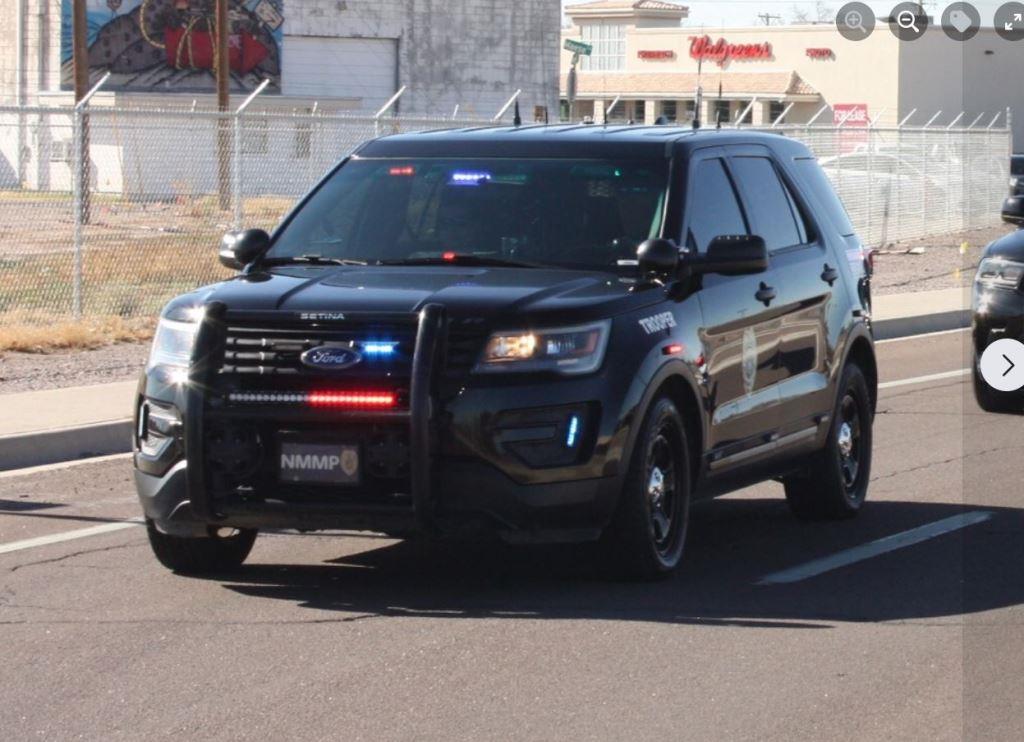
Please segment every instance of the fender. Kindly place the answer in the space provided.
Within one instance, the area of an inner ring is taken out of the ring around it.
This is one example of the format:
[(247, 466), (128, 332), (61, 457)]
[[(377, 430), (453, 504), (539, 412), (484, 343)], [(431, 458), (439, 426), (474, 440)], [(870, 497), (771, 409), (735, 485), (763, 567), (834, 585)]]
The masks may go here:
[[(622, 458), (620, 473), (624, 477), (629, 470), (637, 439), (644, 419), (654, 400), (655, 395), (666, 381), (675, 378), (681, 379), (688, 387), (700, 404), (700, 409), (696, 410), (679, 409), (680, 415), (698, 414), (702, 441), (706, 441), (708, 437), (708, 417), (706, 413), (706, 396), (691, 367), (684, 360), (676, 358), (667, 361), (662, 364), (648, 382), (641, 398), (631, 409), (621, 410), (620, 420), (630, 419), (629, 430)], [(701, 460), (691, 464), (697, 466), (697, 475), (702, 476), (703, 456)]]
[[(833, 367), (831, 374), (831, 384), (833, 388), (833, 396), (838, 396), (837, 387), (840, 375), (847, 364), (851, 350), (857, 340), (862, 338), (867, 340), (872, 350), (872, 359), (875, 366), (874, 370), (877, 377), (877, 360), (875, 354), (873, 334), (868, 323), (862, 319), (858, 319), (849, 325), (843, 336), (841, 362)], [(877, 378), (872, 382), (869, 378), (870, 390), (873, 398), (877, 403)]]

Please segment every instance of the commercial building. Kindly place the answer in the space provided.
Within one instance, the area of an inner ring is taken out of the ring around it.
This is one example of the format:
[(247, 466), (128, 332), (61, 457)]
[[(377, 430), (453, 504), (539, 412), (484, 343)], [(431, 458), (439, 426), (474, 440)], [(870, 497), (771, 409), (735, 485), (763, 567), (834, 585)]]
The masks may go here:
[[(953, 41), (935, 25), (916, 41), (900, 42), (881, 19), (870, 37), (860, 42), (843, 39), (833, 23), (720, 29), (688, 25), (688, 8), (665, 0), (600, 0), (567, 8), (572, 27), (563, 29), (563, 39), (579, 39), (593, 46), (593, 56), (580, 58), (573, 118), (654, 123), (660, 116), (674, 122), (693, 119), (697, 84), (703, 87), (702, 121), (765, 125), (781, 119), (785, 123), (893, 124), (906, 120), (908, 125), (947, 124), (986, 126), (996, 114), (1009, 108), (1023, 122), (1024, 92), (1015, 82), (1024, 66), (1024, 42), (1006, 41), (988, 27), (968, 42)], [(567, 113), (568, 73), (574, 55), (562, 50), (562, 109)], [(1024, 149), (1024, 138), (1018, 134), (1017, 146)]]
[[(464, 116), (493, 116), (514, 91), (522, 89), (521, 102), (532, 115), (534, 106), (556, 107), (560, 0), (229, 0), (231, 89), (239, 99), (266, 79), (271, 81), (259, 105), (295, 108), (318, 102), (320, 109), (374, 112), (402, 86), (408, 87), (399, 104), (403, 115), (451, 115), (457, 105)], [(212, 102), (215, 27), (212, 0), (88, 0), (90, 78), (95, 81), (109, 70), (113, 75), (104, 88), (109, 105), (188, 105), (196, 97), (200, 106)], [(8, 0), (0, 6), (0, 101), (50, 104), (67, 103), (71, 79), (71, 0)]]

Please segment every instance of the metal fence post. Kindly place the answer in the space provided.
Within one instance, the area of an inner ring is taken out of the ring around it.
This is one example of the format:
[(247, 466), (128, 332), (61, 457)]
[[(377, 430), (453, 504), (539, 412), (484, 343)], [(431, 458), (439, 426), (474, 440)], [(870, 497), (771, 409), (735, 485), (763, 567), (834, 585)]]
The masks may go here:
[(874, 131), (869, 120), (867, 135), (867, 159), (868, 185), (866, 197), (867, 205), (867, 222), (865, 239), (870, 242), (874, 242), (873, 225), (874, 218), (872, 205), (875, 179), (874, 174), (874, 152), (876, 145), (874, 141)]
[(74, 105), (72, 116), (72, 185), (73, 207), (73, 286), (72, 307), (74, 319), (79, 320), (83, 315), (84, 225), (86, 220), (87, 198), (86, 189), (90, 187), (88, 176), (89, 159), (85, 147), (86, 109), (91, 99), (109, 79), (112, 73), (108, 72)]
[(232, 228), (236, 230), (240, 229), (243, 216), (243, 212), (241, 188), (241, 119), (242, 115), (239, 110), (231, 114), (233, 127), (232, 146), (232, 184), (231, 188), (232, 200)]
[(80, 107), (75, 105), (72, 116), (72, 185), (73, 207), (73, 277), (72, 310), (75, 321), (81, 319), (83, 306), (82, 288), (83, 272), (83, 173), (83, 164), (82, 151), (83, 133), (82, 129), (83, 119)]
[(398, 101), (407, 90), (407, 86), (403, 85), (379, 110), (374, 117), (374, 126), (375, 136), (379, 137), (381, 135), (380, 124), (381, 119)]
[(234, 113), (232, 117), (233, 128), (232, 179), (233, 230), (241, 229), (243, 217), (242, 170), (242, 151), (241, 144), (242, 130), (241, 125), (242, 115), (248, 107), (256, 98), (270, 83), (270, 79), (264, 79), (261, 83), (243, 102)]

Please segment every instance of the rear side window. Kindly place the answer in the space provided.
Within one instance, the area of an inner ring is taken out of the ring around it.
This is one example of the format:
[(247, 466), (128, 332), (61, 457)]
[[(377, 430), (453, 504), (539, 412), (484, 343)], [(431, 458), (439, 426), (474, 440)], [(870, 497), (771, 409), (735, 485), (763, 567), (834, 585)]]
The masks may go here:
[(746, 223), (734, 189), (721, 159), (703, 160), (698, 164), (692, 180), (693, 196), (690, 202), (690, 214), (687, 244), (690, 249), (704, 252), (715, 237), (726, 235), (748, 234)]
[(811, 158), (796, 158), (794, 161), (801, 176), (819, 199), (830, 220), (842, 236), (850, 236), (854, 234), (855, 230), (842, 203), (835, 193), (829, 180), (815, 159)]
[(1014, 156), (1011, 160), (1011, 174), (1017, 176), (1024, 175), (1024, 156)]
[(748, 213), (751, 217), (753, 230), (763, 238), (767, 247), (771, 251), (801, 244), (805, 241), (801, 236), (789, 197), (771, 161), (767, 158), (742, 156), (732, 158), (731, 165), (734, 173), (749, 197), (745, 202)]

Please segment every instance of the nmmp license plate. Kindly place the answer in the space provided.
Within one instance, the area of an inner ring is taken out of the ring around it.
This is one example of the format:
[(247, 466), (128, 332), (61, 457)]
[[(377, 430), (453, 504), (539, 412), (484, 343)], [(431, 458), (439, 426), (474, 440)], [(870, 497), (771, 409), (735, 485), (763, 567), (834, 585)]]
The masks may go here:
[(358, 446), (341, 444), (326, 444), (290, 442), (284, 441), (281, 445), (279, 468), (280, 481), (293, 482), (331, 484), (358, 484), (360, 480), (360, 459)]

